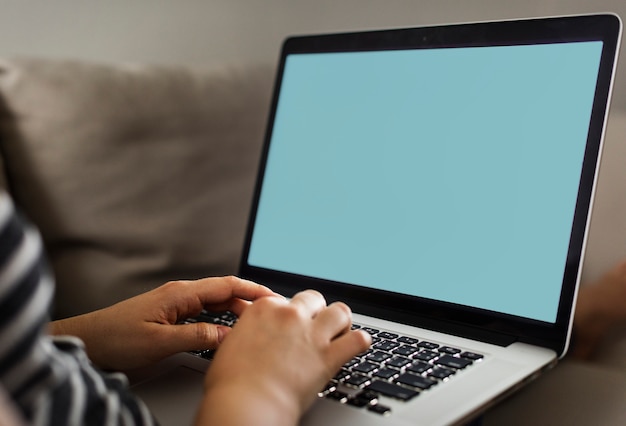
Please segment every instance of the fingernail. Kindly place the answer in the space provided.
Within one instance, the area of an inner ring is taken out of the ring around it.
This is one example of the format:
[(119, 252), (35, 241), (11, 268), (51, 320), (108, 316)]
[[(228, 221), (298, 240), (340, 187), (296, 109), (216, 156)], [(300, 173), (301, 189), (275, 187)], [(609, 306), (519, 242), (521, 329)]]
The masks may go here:
[(218, 339), (218, 343), (222, 343), (222, 342), (226, 336), (230, 331), (230, 327), (222, 326), (217, 326)]

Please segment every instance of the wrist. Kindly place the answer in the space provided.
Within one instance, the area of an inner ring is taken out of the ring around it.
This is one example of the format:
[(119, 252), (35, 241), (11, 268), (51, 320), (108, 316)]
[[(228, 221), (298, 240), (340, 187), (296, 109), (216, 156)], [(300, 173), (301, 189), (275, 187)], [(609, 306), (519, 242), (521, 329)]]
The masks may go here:
[(81, 322), (80, 317), (72, 317), (63, 319), (52, 321), (48, 324), (48, 333), (55, 336), (64, 335), (69, 335), (73, 336), (80, 337), (82, 333), (80, 331), (81, 326)]
[(67, 318), (50, 322), (48, 326), (48, 333), (53, 336), (63, 336), (61, 335), (73, 336), (81, 339), (85, 346), (85, 350), (91, 362), (100, 368), (106, 370), (116, 368), (107, 364), (108, 357), (100, 355), (101, 349), (111, 344), (110, 340), (103, 345), (103, 340), (106, 340), (106, 334), (101, 329), (97, 327), (98, 321), (95, 317), (99, 311), (95, 311), (90, 313)]
[(239, 383), (233, 381), (228, 383), (210, 384), (206, 386), (203, 400), (197, 418), (196, 424), (200, 425), (209, 424), (218, 424), (226, 426), (233, 425), (247, 425), (252, 424), (266, 426), (293, 426), (297, 424), (302, 412), (299, 401), (283, 386), (270, 385), (266, 379), (262, 384), (251, 379), (243, 380)]

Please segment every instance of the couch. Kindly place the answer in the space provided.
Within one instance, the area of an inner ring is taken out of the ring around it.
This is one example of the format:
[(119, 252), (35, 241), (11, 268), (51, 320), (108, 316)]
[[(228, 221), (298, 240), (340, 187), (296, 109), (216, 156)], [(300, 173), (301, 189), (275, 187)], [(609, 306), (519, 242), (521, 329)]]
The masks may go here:
[(32, 59), (7, 60), (0, 64), (1, 163), (0, 183), (8, 189), (26, 216), (40, 228), (58, 285), (53, 317), (66, 317), (108, 305), (173, 279), (187, 279), (236, 273), (263, 134), (272, 76), (270, 68), (261, 65), (217, 67), (199, 70), (177, 67), (116, 66), (76, 61)]
[[(60, 318), (103, 307), (171, 280), (236, 273), (265, 125), (273, 76), (273, 64), (255, 63), (207, 67), (130, 65), (73, 60), (19, 57), (0, 60), (0, 185), (10, 192), (26, 216), (40, 228), (58, 285), (53, 317)], [(624, 255), (623, 238), (626, 234), (626, 177), (621, 164), (626, 155), (626, 111), (613, 110), (610, 117), (605, 152), (584, 271), (584, 285), (589, 285)], [(626, 342), (624, 330), (619, 330), (606, 342), (595, 362), (626, 370)]]

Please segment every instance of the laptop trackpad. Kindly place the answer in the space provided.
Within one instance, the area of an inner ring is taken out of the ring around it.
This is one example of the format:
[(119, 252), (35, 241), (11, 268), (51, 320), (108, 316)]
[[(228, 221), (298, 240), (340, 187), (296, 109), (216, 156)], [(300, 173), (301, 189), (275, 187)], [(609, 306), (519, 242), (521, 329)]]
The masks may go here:
[(162, 426), (192, 425), (203, 394), (203, 386), (204, 374), (200, 372), (184, 366), (178, 366), (163, 374), (132, 387), (133, 392), (143, 400)]

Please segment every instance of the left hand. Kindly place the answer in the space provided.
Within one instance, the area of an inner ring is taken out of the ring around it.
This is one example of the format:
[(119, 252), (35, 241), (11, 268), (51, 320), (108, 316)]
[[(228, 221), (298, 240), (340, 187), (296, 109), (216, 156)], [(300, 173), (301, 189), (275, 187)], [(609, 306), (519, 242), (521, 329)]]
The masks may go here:
[(77, 336), (84, 341), (88, 355), (93, 363), (102, 369), (125, 370), (152, 364), (170, 355), (184, 351), (216, 348), (230, 330), (228, 327), (205, 323), (177, 324), (181, 320), (199, 315), (203, 308), (217, 312), (229, 310), (240, 316), (251, 301), (266, 296), (277, 296), (271, 290), (258, 284), (235, 277), (207, 278), (195, 281), (173, 281), (153, 290), (97, 311), (50, 323), (50, 334), (59, 335), (63, 334)]

